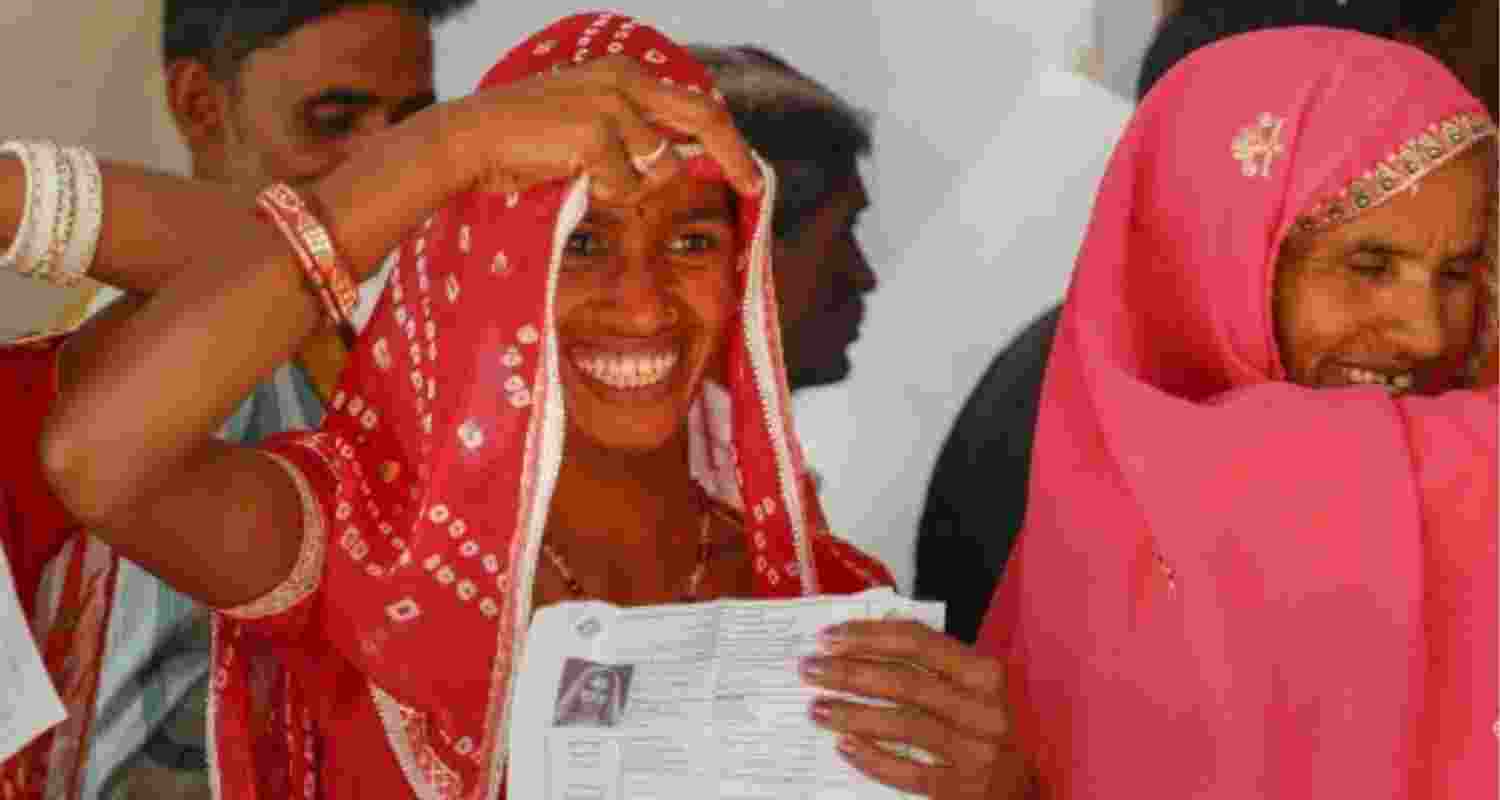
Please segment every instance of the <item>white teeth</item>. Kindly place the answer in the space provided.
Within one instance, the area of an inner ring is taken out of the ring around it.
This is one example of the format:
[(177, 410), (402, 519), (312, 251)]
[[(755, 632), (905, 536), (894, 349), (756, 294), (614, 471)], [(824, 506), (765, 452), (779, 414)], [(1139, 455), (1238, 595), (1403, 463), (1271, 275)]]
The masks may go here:
[(1351, 383), (1373, 385), (1380, 386), (1393, 394), (1409, 390), (1413, 384), (1413, 378), (1410, 373), (1402, 373), (1390, 376), (1370, 370), (1352, 367), (1347, 367), (1343, 369)]
[(574, 363), (582, 371), (597, 380), (615, 389), (637, 389), (659, 384), (667, 378), (679, 360), (678, 352), (673, 351), (654, 354), (639, 355), (613, 354), (598, 354), (574, 357)]

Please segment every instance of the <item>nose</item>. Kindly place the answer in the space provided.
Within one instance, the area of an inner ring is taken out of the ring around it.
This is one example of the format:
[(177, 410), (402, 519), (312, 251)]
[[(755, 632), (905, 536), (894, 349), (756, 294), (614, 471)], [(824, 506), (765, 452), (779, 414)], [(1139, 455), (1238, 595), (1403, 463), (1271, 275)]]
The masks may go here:
[(648, 264), (635, 263), (621, 269), (617, 276), (613, 294), (613, 307), (618, 313), (618, 320), (623, 328), (621, 332), (633, 335), (648, 336), (660, 333), (678, 320), (679, 313), (662, 274)]
[(850, 254), (848, 274), (852, 286), (858, 294), (864, 294), (872, 292), (878, 287), (878, 279), (870, 265), (860, 244), (851, 237), (849, 244), (851, 250)]
[(1403, 285), (1391, 289), (1387, 300), (1388, 316), (1387, 335), (1402, 357), (1414, 363), (1434, 360), (1444, 355), (1450, 343), (1447, 339), (1446, 311), (1442, 295), (1437, 287), (1422, 285)]

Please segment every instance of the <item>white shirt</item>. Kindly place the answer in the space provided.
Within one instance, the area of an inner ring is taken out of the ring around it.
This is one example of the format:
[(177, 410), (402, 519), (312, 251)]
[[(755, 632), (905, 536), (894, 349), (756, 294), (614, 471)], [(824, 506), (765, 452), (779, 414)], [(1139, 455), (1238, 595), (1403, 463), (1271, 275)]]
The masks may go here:
[(874, 164), (883, 175), (872, 194), (877, 215), (916, 233), (892, 259), (870, 252), (881, 285), (871, 297), (862, 336), (851, 353), (853, 372), (845, 383), (798, 394), (795, 420), (810, 462), (823, 476), (822, 500), (835, 531), (881, 557), (903, 587), (911, 587), (917, 526), (935, 459), (964, 400), (993, 356), (1026, 324), (1063, 296), (1108, 157), (1133, 108), (1127, 101), (1072, 72), (1050, 68), (1035, 75), (1014, 99), (996, 104), (1004, 109), (987, 140), (936, 207), (914, 204), (897, 191), (877, 145)]

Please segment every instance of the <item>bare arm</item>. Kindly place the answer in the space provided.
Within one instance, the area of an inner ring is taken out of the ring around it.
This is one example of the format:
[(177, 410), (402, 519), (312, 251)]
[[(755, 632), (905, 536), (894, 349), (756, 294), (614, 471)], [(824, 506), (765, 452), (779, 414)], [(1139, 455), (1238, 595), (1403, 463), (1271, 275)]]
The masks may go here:
[[(206, 221), (243, 216), (247, 198), (234, 196), (220, 186), (162, 174), (123, 164), (103, 164), (108, 197), (97, 254), (89, 273), (91, 278), (131, 293), (152, 294), (180, 270), (235, 250), (248, 241), (252, 226), (184, 225), (178, 211), (188, 209)], [(0, 156), (0, 251), (10, 246), (24, 209), (25, 177), (19, 158)]]
[[(213, 220), (244, 219), (250, 196), (237, 197), (222, 186), (174, 177), (123, 164), (103, 164), (111, 199), (103, 219), (98, 250), (89, 272), (91, 278), (128, 293), (105, 310), (85, 321), (71, 336), (59, 356), (63, 376), (76, 374), (75, 354), (92, 352), (153, 294), (183, 269), (220, 267), (226, 255), (243, 252), (254, 246), (261, 231), (254, 225), (216, 225)], [(25, 176), (18, 158), (0, 156), (0, 250), (8, 248), (22, 217)], [(191, 209), (195, 224), (182, 224), (181, 210)], [(331, 336), (310, 340), (325, 347), (324, 340), (338, 342)]]
[[(213, 269), (181, 269), (149, 302), (70, 350), (66, 382), (42, 441), (42, 463), (60, 499), (100, 536), (177, 587), (215, 606), (233, 606), (262, 595), (290, 571), (301, 542), (301, 504), (289, 479), (260, 453), (215, 442), (212, 435), (241, 401), (321, 325), (321, 307), (305, 285), (290, 248), (270, 226), (255, 221), (248, 201), (225, 194), (218, 202), (200, 204), (199, 187), (161, 177), (117, 170), (106, 164), (105, 191), (110, 211), (139, 184), (156, 214), (207, 230), (232, 231), (233, 250), (215, 248), (193, 258), (223, 258)], [(339, 242), (342, 256), (362, 275), (404, 234), (470, 177), (442, 166), (452, 162), (443, 148), (453, 121), (442, 108), (396, 131), (305, 192)]]
[[(187, 262), (215, 263), (213, 269), (183, 269), (115, 330), (74, 351), (70, 374), (41, 444), (44, 470), (62, 502), (97, 534), (175, 586), (213, 606), (233, 606), (260, 596), (289, 574), (301, 542), (301, 504), (290, 478), (258, 453), (215, 442), (211, 436), (240, 401), (320, 326), (320, 310), (286, 244), (270, 227), (253, 221), (248, 203), (225, 194), (200, 203), (199, 185), (105, 165), (106, 231), (102, 251), (150, 262), (157, 255), (148, 247), (131, 252), (122, 240), (136, 236), (116, 207), (131, 197), (158, 219), (206, 232), (233, 231), (234, 251), (212, 246)], [(726, 112), (701, 96), (661, 86), (631, 63), (608, 59), (433, 107), (378, 137), (332, 173), (304, 191), (358, 278), (366, 276), (401, 237), (450, 196), (481, 181), (516, 188), (588, 171), (594, 194), (627, 197), (642, 187), (630, 165), (630, 154), (652, 151), (659, 139), (649, 122), (662, 120), (701, 139), (743, 190), (754, 183), (754, 167)], [(676, 174), (676, 160), (663, 158), (643, 180), (657, 183)]]

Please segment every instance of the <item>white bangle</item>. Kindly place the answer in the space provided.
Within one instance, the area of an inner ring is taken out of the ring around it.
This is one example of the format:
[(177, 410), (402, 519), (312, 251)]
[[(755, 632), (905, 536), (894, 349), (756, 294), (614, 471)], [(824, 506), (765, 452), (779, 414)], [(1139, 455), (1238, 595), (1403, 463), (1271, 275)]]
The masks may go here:
[(60, 280), (66, 285), (74, 284), (88, 273), (96, 255), (103, 224), (103, 178), (97, 161), (93, 154), (83, 148), (71, 147), (64, 152), (73, 166), (75, 219), (72, 234), (65, 249)]
[(22, 216), (10, 246), (0, 258), (0, 266), (25, 274), (30, 274), (34, 264), (32, 253), (35, 239), (33, 232), (37, 225), (43, 189), (37, 164), (38, 154), (32, 144), (14, 140), (0, 144), (0, 154), (10, 153), (20, 161), (23, 171), (24, 195)]
[(26, 175), (26, 194), (21, 223), (10, 248), (0, 259), (0, 267), (9, 268), (22, 274), (69, 287), (86, 274), (96, 254), (103, 216), (102, 178), (95, 157), (80, 148), (64, 149), (45, 141), (9, 141), (0, 146), (0, 153), (10, 153), (19, 157)]
[(12, 268), (21, 274), (46, 280), (50, 271), (48, 258), (62, 200), (58, 178), (58, 154), (56, 146), (46, 141), (8, 142), (0, 146), (0, 152), (11, 152), (19, 156), (27, 176), (27, 193), (22, 224), (7, 256)]
[[(49, 223), (45, 228), (39, 228), (40, 254), (33, 276), (55, 284), (62, 283), (61, 263), (71, 234), (76, 214), (76, 196), (72, 165), (67, 159), (61, 148), (49, 142), (46, 147), (50, 155), (51, 172), (44, 174), (44, 185), (52, 187), (53, 191), (44, 191), (43, 196), (52, 206), (44, 204), (43, 208), (51, 212), (49, 216), (42, 220)], [(49, 163), (43, 159), (39, 164)]]

